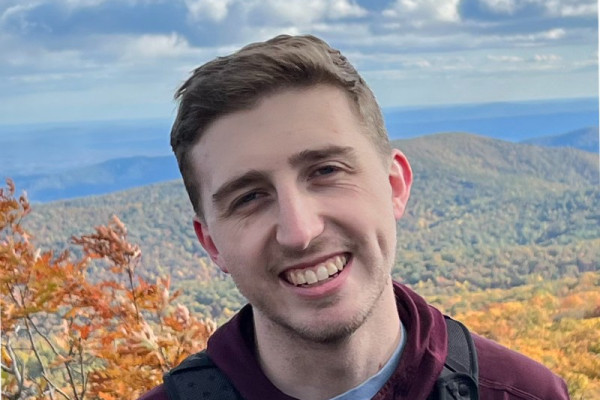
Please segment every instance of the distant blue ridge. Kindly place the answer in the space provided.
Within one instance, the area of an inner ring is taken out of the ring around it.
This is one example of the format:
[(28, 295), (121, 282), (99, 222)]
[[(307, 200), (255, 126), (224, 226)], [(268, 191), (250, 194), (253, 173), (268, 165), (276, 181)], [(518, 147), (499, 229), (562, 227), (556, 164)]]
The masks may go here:
[(46, 202), (63, 199), (94, 195), (98, 195), (171, 180), (180, 179), (180, 173), (174, 156), (150, 157), (141, 156), (115, 159), (97, 164), (53, 174), (18, 175), (11, 177), (19, 190), (26, 190), (31, 201), (36, 202)]
[[(172, 120), (158, 119), (115, 121), (96, 121), (19, 125), (0, 125), (0, 180), (10, 176), (15, 179), (18, 188), (28, 190), (33, 201), (45, 201), (105, 193), (172, 179), (181, 178), (168, 142)], [(383, 110), (387, 128), (392, 140), (410, 138), (441, 132), (465, 132), (513, 142), (522, 142), (551, 147), (570, 147), (598, 153), (598, 98), (583, 98), (537, 101), (454, 105), (440, 106), (387, 108)]]
[(434, 106), (418, 108), (390, 108), (383, 110), (389, 135), (393, 139), (410, 138), (438, 132), (467, 132), (513, 142), (517, 142), (537, 137), (556, 135), (584, 128), (599, 126), (598, 98), (585, 98), (583, 99), (567, 99), (540, 101), (456, 105), (450, 106)]
[(526, 143), (540, 146), (551, 147), (570, 147), (594, 153), (600, 153), (599, 132), (598, 127), (591, 127), (573, 131), (563, 134), (550, 136), (538, 137), (522, 141), (522, 143)]

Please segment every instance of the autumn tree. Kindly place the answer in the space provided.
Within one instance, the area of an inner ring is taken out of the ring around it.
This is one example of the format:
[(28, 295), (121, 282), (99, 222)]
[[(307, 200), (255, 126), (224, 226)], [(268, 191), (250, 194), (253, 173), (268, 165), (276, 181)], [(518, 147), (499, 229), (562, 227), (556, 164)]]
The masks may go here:
[(575, 278), (567, 278), (561, 281), (547, 281), (541, 278), (531, 284), (507, 290), (471, 291), (462, 284), (458, 284), (465, 289), (455, 296), (440, 296), (435, 301), (468, 326), (472, 331), (497, 341), (510, 348), (519, 351), (544, 364), (566, 380), (571, 398), (580, 400), (600, 399), (600, 272), (586, 272)]
[[(82, 250), (82, 257), (75, 257), (67, 251), (57, 254), (51, 251), (41, 251), (34, 243), (32, 234), (23, 228), (22, 221), (32, 210), (25, 195), (16, 198), (14, 184), (8, 179), (6, 188), (0, 189), (0, 262), (2, 365), (2, 397), (8, 399), (134, 399), (162, 381), (162, 374), (188, 355), (205, 347), (208, 338), (215, 328), (214, 322), (193, 316), (184, 305), (174, 304), (179, 292), (170, 292), (170, 278), (159, 278), (153, 284), (141, 278), (137, 270), (143, 267), (140, 248), (128, 241), (126, 228), (116, 216), (105, 226), (96, 227), (94, 233), (72, 238), (72, 242)], [(92, 264), (110, 271), (109, 279), (95, 281), (87, 272)]]

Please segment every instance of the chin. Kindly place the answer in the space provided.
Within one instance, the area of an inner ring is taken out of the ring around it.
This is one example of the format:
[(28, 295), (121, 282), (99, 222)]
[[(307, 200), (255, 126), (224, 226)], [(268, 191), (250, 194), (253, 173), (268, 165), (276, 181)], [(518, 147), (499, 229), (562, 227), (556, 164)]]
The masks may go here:
[(355, 310), (354, 315), (344, 316), (342, 312), (324, 313), (321, 314), (317, 313), (307, 316), (311, 320), (293, 320), (276, 318), (271, 320), (276, 324), (284, 328), (291, 335), (308, 342), (324, 344), (329, 344), (343, 341), (353, 335), (365, 322), (370, 314), (370, 310)]
[(305, 341), (322, 344), (329, 344), (342, 342), (348, 338), (362, 326), (362, 322), (356, 322), (349, 324), (343, 324), (326, 326), (298, 328), (293, 331), (299, 337)]

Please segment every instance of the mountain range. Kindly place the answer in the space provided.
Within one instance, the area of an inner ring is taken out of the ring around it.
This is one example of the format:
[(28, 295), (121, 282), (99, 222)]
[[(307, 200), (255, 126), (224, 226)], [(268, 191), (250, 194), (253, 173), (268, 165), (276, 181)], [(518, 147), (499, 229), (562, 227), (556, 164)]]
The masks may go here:
[[(467, 282), (478, 288), (509, 287), (525, 283), (537, 276), (547, 279), (554, 279), (600, 268), (600, 183), (597, 154), (570, 148), (548, 148), (527, 144), (520, 144), (462, 133), (448, 133), (394, 141), (393, 145), (401, 149), (410, 161), (414, 174), (414, 181), (405, 216), (399, 221), (397, 261), (393, 271), (395, 277), (408, 283), (430, 282), (439, 291), (458, 282)], [(143, 268), (148, 278), (169, 274), (177, 285), (188, 285), (194, 294), (202, 287), (210, 293), (232, 287), (210, 264), (194, 235), (191, 223), (193, 212), (180, 179), (107, 194), (35, 205), (26, 223), (42, 248), (60, 250), (70, 248), (77, 254), (78, 249), (68, 245), (70, 236), (93, 232), (93, 227), (108, 223), (112, 215), (118, 216), (128, 227), (130, 240), (142, 246)], [(209, 281), (213, 289), (206, 289)]]
[[(170, 156), (139, 156), (118, 158), (87, 166), (73, 167), (61, 172), (25, 174), (11, 177), (22, 189), (26, 190), (31, 201), (36, 202), (46, 202), (86, 196), (103, 194), (180, 178), (175, 158)], [(555, 136), (543, 137), (525, 140), (524, 143), (550, 147), (570, 147), (598, 154), (598, 127), (590, 127)]]
[(597, 153), (599, 152), (599, 134), (598, 127), (591, 127), (580, 129), (558, 135), (544, 136), (521, 141), (521, 143), (526, 143), (549, 147), (571, 147), (590, 152)]

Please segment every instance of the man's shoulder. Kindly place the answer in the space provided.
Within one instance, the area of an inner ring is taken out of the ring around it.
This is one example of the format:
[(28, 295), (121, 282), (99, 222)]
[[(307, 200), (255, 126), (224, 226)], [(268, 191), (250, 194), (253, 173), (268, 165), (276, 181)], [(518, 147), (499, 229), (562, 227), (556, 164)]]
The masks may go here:
[(558, 400), (569, 399), (567, 387), (563, 379), (551, 372), (548, 368), (534, 360), (522, 354), (507, 348), (489, 339), (473, 334), (474, 342), (477, 350), (479, 369), (479, 382), (481, 398), (492, 399), (500, 398), (505, 399), (507, 394), (509, 399), (553, 399)]
[(160, 384), (140, 397), (138, 400), (169, 400), (167, 395), (166, 390), (163, 384)]

